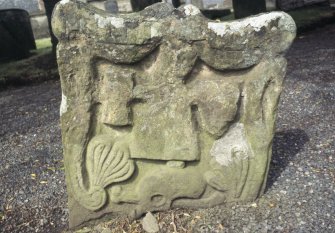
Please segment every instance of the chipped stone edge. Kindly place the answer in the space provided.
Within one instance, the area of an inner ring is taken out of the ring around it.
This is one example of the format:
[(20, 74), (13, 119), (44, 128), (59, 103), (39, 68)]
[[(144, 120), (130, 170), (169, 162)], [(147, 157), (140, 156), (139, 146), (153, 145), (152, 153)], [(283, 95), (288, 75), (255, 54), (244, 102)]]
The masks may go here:
[(192, 16), (200, 14), (201, 12), (197, 7), (191, 4), (186, 4), (188, 5), (183, 6), (183, 10), (185, 14), (185, 15), (190, 16)]
[[(237, 21), (223, 22), (208, 22), (208, 28), (212, 31), (217, 35), (222, 37), (226, 34), (242, 34), (242, 36), (244, 32), (243, 28), (245, 28), (249, 26), (253, 28), (257, 32), (261, 30), (262, 27), (267, 26), (272, 21), (278, 19), (282, 19), (286, 18), (286, 14), (282, 12), (270, 12), (272, 13), (267, 13)], [(281, 24), (278, 25), (281, 26)]]
[(61, 0), (59, 3), (59, 4), (64, 5), (70, 2), (70, 0)]

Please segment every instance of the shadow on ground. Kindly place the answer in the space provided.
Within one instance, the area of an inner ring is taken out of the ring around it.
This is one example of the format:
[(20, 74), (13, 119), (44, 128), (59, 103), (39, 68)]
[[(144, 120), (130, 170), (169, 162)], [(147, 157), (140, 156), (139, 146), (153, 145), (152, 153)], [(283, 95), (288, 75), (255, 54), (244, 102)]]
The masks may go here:
[(266, 192), (280, 176), (282, 172), (293, 158), (301, 151), (305, 144), (309, 141), (309, 137), (303, 130), (299, 129), (292, 129), (290, 130), (276, 132), (274, 138), (273, 142), (272, 159), (270, 165), (269, 173), (267, 183)]

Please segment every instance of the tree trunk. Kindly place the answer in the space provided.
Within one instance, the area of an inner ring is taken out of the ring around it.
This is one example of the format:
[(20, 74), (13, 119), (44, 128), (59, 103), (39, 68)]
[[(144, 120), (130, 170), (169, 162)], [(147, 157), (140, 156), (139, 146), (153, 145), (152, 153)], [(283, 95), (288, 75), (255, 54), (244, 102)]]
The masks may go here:
[(52, 48), (55, 55), (56, 52), (56, 48), (58, 41), (54, 34), (52, 30), (51, 21), (52, 13), (55, 6), (60, 0), (43, 0), (44, 2), (46, 14), (48, 20), (48, 24), (51, 38), (52, 46)]

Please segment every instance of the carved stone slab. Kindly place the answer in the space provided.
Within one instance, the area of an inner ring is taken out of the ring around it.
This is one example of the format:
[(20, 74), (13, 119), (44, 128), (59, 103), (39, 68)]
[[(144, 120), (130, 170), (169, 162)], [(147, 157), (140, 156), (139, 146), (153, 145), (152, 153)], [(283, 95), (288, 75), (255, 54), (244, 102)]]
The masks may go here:
[(281, 12), (263, 14), (238, 21), (226, 22), (211, 21), (203, 17), (196, 7), (187, 5), (175, 10), (170, 4), (160, 3), (153, 5), (138, 13), (119, 15), (111, 15), (80, 2), (64, 0), (58, 4), (53, 16), (53, 28), (59, 40), (58, 51), (58, 62), (62, 85), (61, 119), (70, 213), (70, 226), (76, 226), (109, 213), (110, 216), (125, 214), (135, 218), (148, 211), (157, 211), (177, 207), (202, 208), (229, 202), (252, 201), (264, 192), (270, 159), (276, 111), (286, 67), (286, 60), (282, 57), (294, 38), (296, 28), (291, 16)]

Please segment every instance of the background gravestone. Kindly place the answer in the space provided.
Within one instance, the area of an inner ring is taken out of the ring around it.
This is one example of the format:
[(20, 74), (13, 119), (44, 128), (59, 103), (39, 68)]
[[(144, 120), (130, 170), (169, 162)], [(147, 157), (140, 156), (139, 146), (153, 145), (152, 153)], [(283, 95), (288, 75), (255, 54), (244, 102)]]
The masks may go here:
[(97, 10), (92, 6), (76, 1), (62, 1), (56, 7), (52, 21), (55, 34), (59, 40), (57, 56), (62, 86), (61, 120), (64, 160), (68, 191), (71, 227), (77, 226), (92, 219), (96, 219), (108, 213), (112, 216), (126, 214), (135, 219), (148, 211), (157, 211), (182, 207), (203, 208), (230, 202), (252, 201), (264, 193), (269, 166), (277, 107), (286, 69), (286, 61), (283, 55), (292, 43), (296, 29), (293, 19), (283, 12), (263, 14), (237, 21), (223, 22), (209, 20), (202, 15), (199, 9), (190, 4), (176, 9), (170, 4), (157, 3), (137, 13), (116, 15)]
[(278, 9), (285, 10), (290, 10), (301, 7), (315, 4), (322, 3), (328, 3), (329, 5), (329, 0), (277, 0), (277, 5)]
[(30, 20), (29, 14), (25, 10), (13, 9), (11, 10), (0, 10), (0, 60), (16, 59), (20, 59), (29, 56), (31, 50), (36, 49), (36, 47), (31, 25)]
[(114, 13), (118, 13), (119, 10), (117, 1), (115, 0), (107, 0), (105, 3), (105, 9), (107, 12)]
[(233, 5), (235, 18), (237, 19), (247, 17), (251, 15), (255, 15), (266, 11), (266, 4), (265, 0), (251, 0), (253, 1), (247, 0), (233, 0)]
[(140, 11), (144, 9), (146, 7), (151, 5), (155, 3), (161, 2), (161, 0), (130, 0), (133, 11)]

